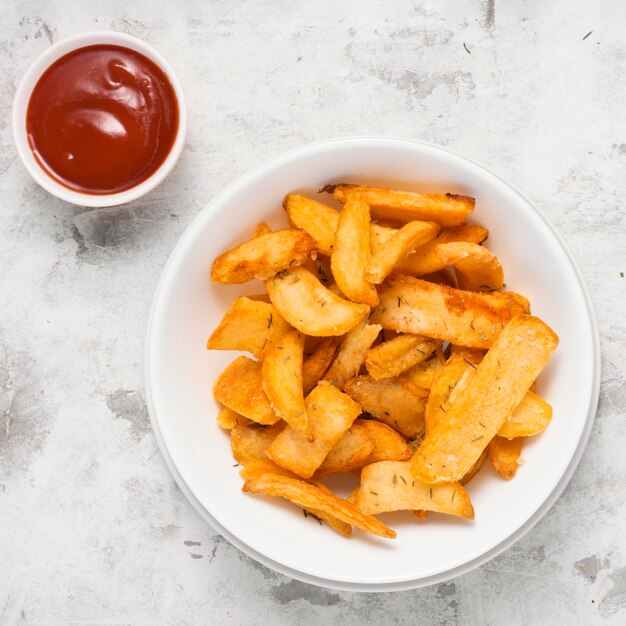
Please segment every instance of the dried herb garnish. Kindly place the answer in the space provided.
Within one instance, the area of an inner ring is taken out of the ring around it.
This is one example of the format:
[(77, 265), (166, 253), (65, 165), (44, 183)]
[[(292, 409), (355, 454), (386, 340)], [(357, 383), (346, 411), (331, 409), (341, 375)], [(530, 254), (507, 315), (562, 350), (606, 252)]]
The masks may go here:
[(433, 497), (433, 495), (432, 488), (429, 488), (429, 496), (431, 500)]
[(582, 40), (584, 41), (585, 40), (593, 33), (593, 31), (589, 31), (583, 38)]
[(377, 496), (380, 495), (377, 492), (373, 491), (370, 490), (370, 494)]
[(468, 54), (471, 54), (471, 51), (470, 51), (465, 43), (466, 42), (463, 42), (463, 46)]
[(399, 308), (401, 305), (401, 296), (398, 296), (397, 299), (397, 307)]
[(452, 494), (451, 500), (451, 504), (453, 502), (455, 497), (456, 491), (455, 489)]
[(288, 275), (289, 271), (287, 268), (276, 273), (275, 277), (273, 278), (281, 280), (287, 275)]
[(440, 404), (439, 407), (441, 410), (442, 411), (445, 413), (447, 413), (447, 411), (443, 408), (443, 404)]
[(472, 443), (480, 440), (484, 438), (484, 436), (479, 436), (475, 438), (471, 441)]
[(477, 368), (476, 366), (466, 359), (464, 359), (465, 362), (474, 369), (476, 370)]
[(397, 477), (395, 473), (393, 476), (393, 483), (394, 485), (397, 484)]
[(272, 326), (273, 322), (273, 317), (272, 313), (270, 313), (268, 318), (268, 322), (267, 327), (268, 329)]
[(400, 478), (406, 486), (406, 483), (407, 485), (406, 481), (402, 475), (400, 475)]

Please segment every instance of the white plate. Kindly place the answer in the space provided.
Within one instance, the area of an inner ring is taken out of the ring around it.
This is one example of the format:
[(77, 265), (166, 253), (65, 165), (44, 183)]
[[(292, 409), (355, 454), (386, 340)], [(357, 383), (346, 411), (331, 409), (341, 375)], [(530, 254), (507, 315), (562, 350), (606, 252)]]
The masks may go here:
[[(409, 140), (364, 137), (333, 140), (294, 150), (244, 176), (215, 198), (188, 228), (171, 255), (156, 290), (148, 329), (146, 351), (146, 392), (153, 429), (170, 470), (193, 505), (221, 534), (251, 557), (290, 576), (319, 585), (348, 590), (379, 591), (412, 588), (448, 579), (487, 561), (517, 540), (541, 518), (562, 492), (582, 455), (594, 418), (599, 392), (599, 346), (594, 317), (582, 278), (561, 240), (537, 210), (518, 192), (487, 169), (441, 147)], [(426, 523), (418, 523), (408, 514), (398, 513), (380, 516), (399, 532), (394, 542), (357, 531), (350, 541), (304, 517), (298, 508), (282, 500), (241, 494), (241, 480), (231, 454), (228, 436), (215, 425), (217, 406), (210, 391), (214, 380), (235, 354), (205, 351), (205, 342), (236, 295), (258, 293), (261, 285), (217, 286), (209, 283), (210, 264), (218, 253), (250, 237), (258, 221), (265, 219), (274, 227), (287, 224), (280, 204), (285, 193), (296, 190), (315, 195), (324, 184), (343, 181), (360, 181), (434, 192), (450, 191), (477, 197), (472, 221), (483, 224), (491, 231), (487, 244), (502, 260), (507, 288), (529, 296), (533, 313), (545, 320), (560, 336), (560, 346), (540, 379), (539, 391), (554, 407), (554, 417), (547, 431), (527, 442), (522, 453), (526, 463), (511, 482), (499, 479), (491, 469), (486, 469), (468, 486), (477, 516), (473, 523), (433, 514)]]

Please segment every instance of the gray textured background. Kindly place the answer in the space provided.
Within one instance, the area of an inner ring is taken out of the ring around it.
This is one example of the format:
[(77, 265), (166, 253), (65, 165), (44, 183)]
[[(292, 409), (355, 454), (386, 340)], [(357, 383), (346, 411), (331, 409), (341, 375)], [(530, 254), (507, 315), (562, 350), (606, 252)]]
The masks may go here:
[[(317, 623), (532, 624), (626, 624), (626, 389), (626, 297), (626, 218), (623, 202), (626, 160), (626, 5), (623, 1), (543, 0), (354, 3), (332, 0), (313, 2), (169, 2), (2, 0), (0, 10), (0, 623), (140, 623), (313, 624)], [(479, 569), (445, 584), (405, 593), (363, 595), (326, 591), (280, 576), (248, 559), (213, 532), (192, 509), (169, 476), (150, 431), (142, 390), (142, 346), (151, 295), (170, 250), (193, 217), (232, 179), (265, 160), (306, 142), (340, 135), (368, 133), (422, 138), (461, 151), (515, 183), (549, 216), (577, 256), (592, 294), (602, 335), (603, 375), (600, 409), (586, 454), (568, 489), (547, 516), (518, 544)], [(142, 37), (169, 58), (186, 90), (190, 115), (188, 143), (175, 173), (151, 196), (125, 208), (88, 210), (58, 202), (35, 185), (18, 162), (10, 131), (10, 103), (21, 74), (40, 51), (63, 36), (91, 29), (115, 29)]]

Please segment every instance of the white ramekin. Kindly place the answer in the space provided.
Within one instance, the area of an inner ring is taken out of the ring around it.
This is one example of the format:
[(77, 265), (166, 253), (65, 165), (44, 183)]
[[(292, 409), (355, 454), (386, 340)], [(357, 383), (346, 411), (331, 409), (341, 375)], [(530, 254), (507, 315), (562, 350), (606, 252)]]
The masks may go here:
[[(185, 101), (181, 85), (169, 64), (156, 50), (138, 38), (118, 32), (97, 31), (78, 34), (65, 38), (49, 47), (33, 62), (24, 75), (15, 94), (12, 115), (13, 134), (18, 153), (24, 165), (35, 181), (54, 196), (71, 203), (84, 206), (95, 207), (116, 206), (135, 200), (149, 192), (162, 182), (173, 169), (182, 151), (186, 137), (187, 125), (187, 114)], [(169, 79), (178, 101), (179, 123), (175, 141), (167, 157), (158, 169), (148, 178), (139, 184), (127, 190), (117, 193), (96, 195), (82, 192), (67, 187), (54, 180), (37, 162), (29, 145), (26, 129), (26, 115), (31, 94), (37, 82), (46, 69), (58, 59), (72, 51), (83, 47), (100, 44), (119, 45), (141, 53), (159, 66)]]

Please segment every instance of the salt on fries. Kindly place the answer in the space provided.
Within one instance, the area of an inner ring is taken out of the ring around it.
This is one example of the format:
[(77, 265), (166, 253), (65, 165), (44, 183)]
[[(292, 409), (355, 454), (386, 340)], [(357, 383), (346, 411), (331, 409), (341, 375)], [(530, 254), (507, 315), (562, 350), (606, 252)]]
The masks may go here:
[[(489, 233), (483, 226), (465, 223), (476, 202), (464, 195), (419, 193), (340, 183), (323, 189), (339, 209), (301, 194), (287, 194), (283, 204), (290, 228), (273, 231), (264, 221), (255, 226), (252, 238), (216, 258), (210, 271), (213, 282), (238, 284), (255, 279), (263, 280), (268, 293), (236, 298), (208, 340), (207, 349), (243, 351), (253, 356), (238, 356), (215, 381), (214, 394), (221, 406), (216, 423), (230, 435), (232, 451), (244, 480), (243, 492), (285, 498), (348, 538), (355, 527), (388, 539), (396, 534), (373, 515), (403, 509), (420, 521), (440, 513), (473, 520), (474, 511), (467, 486), (489, 458), (500, 477), (511, 480), (522, 463), (521, 449), (524, 439), (544, 431), (552, 417), (552, 407), (537, 394), (533, 384), (558, 344), (558, 337), (544, 322), (530, 315), (530, 302), (520, 294), (502, 291), (505, 273), (497, 257), (482, 245)], [(340, 498), (319, 480), (330, 475), (350, 473), (359, 477), (359, 485), (347, 498)]]

